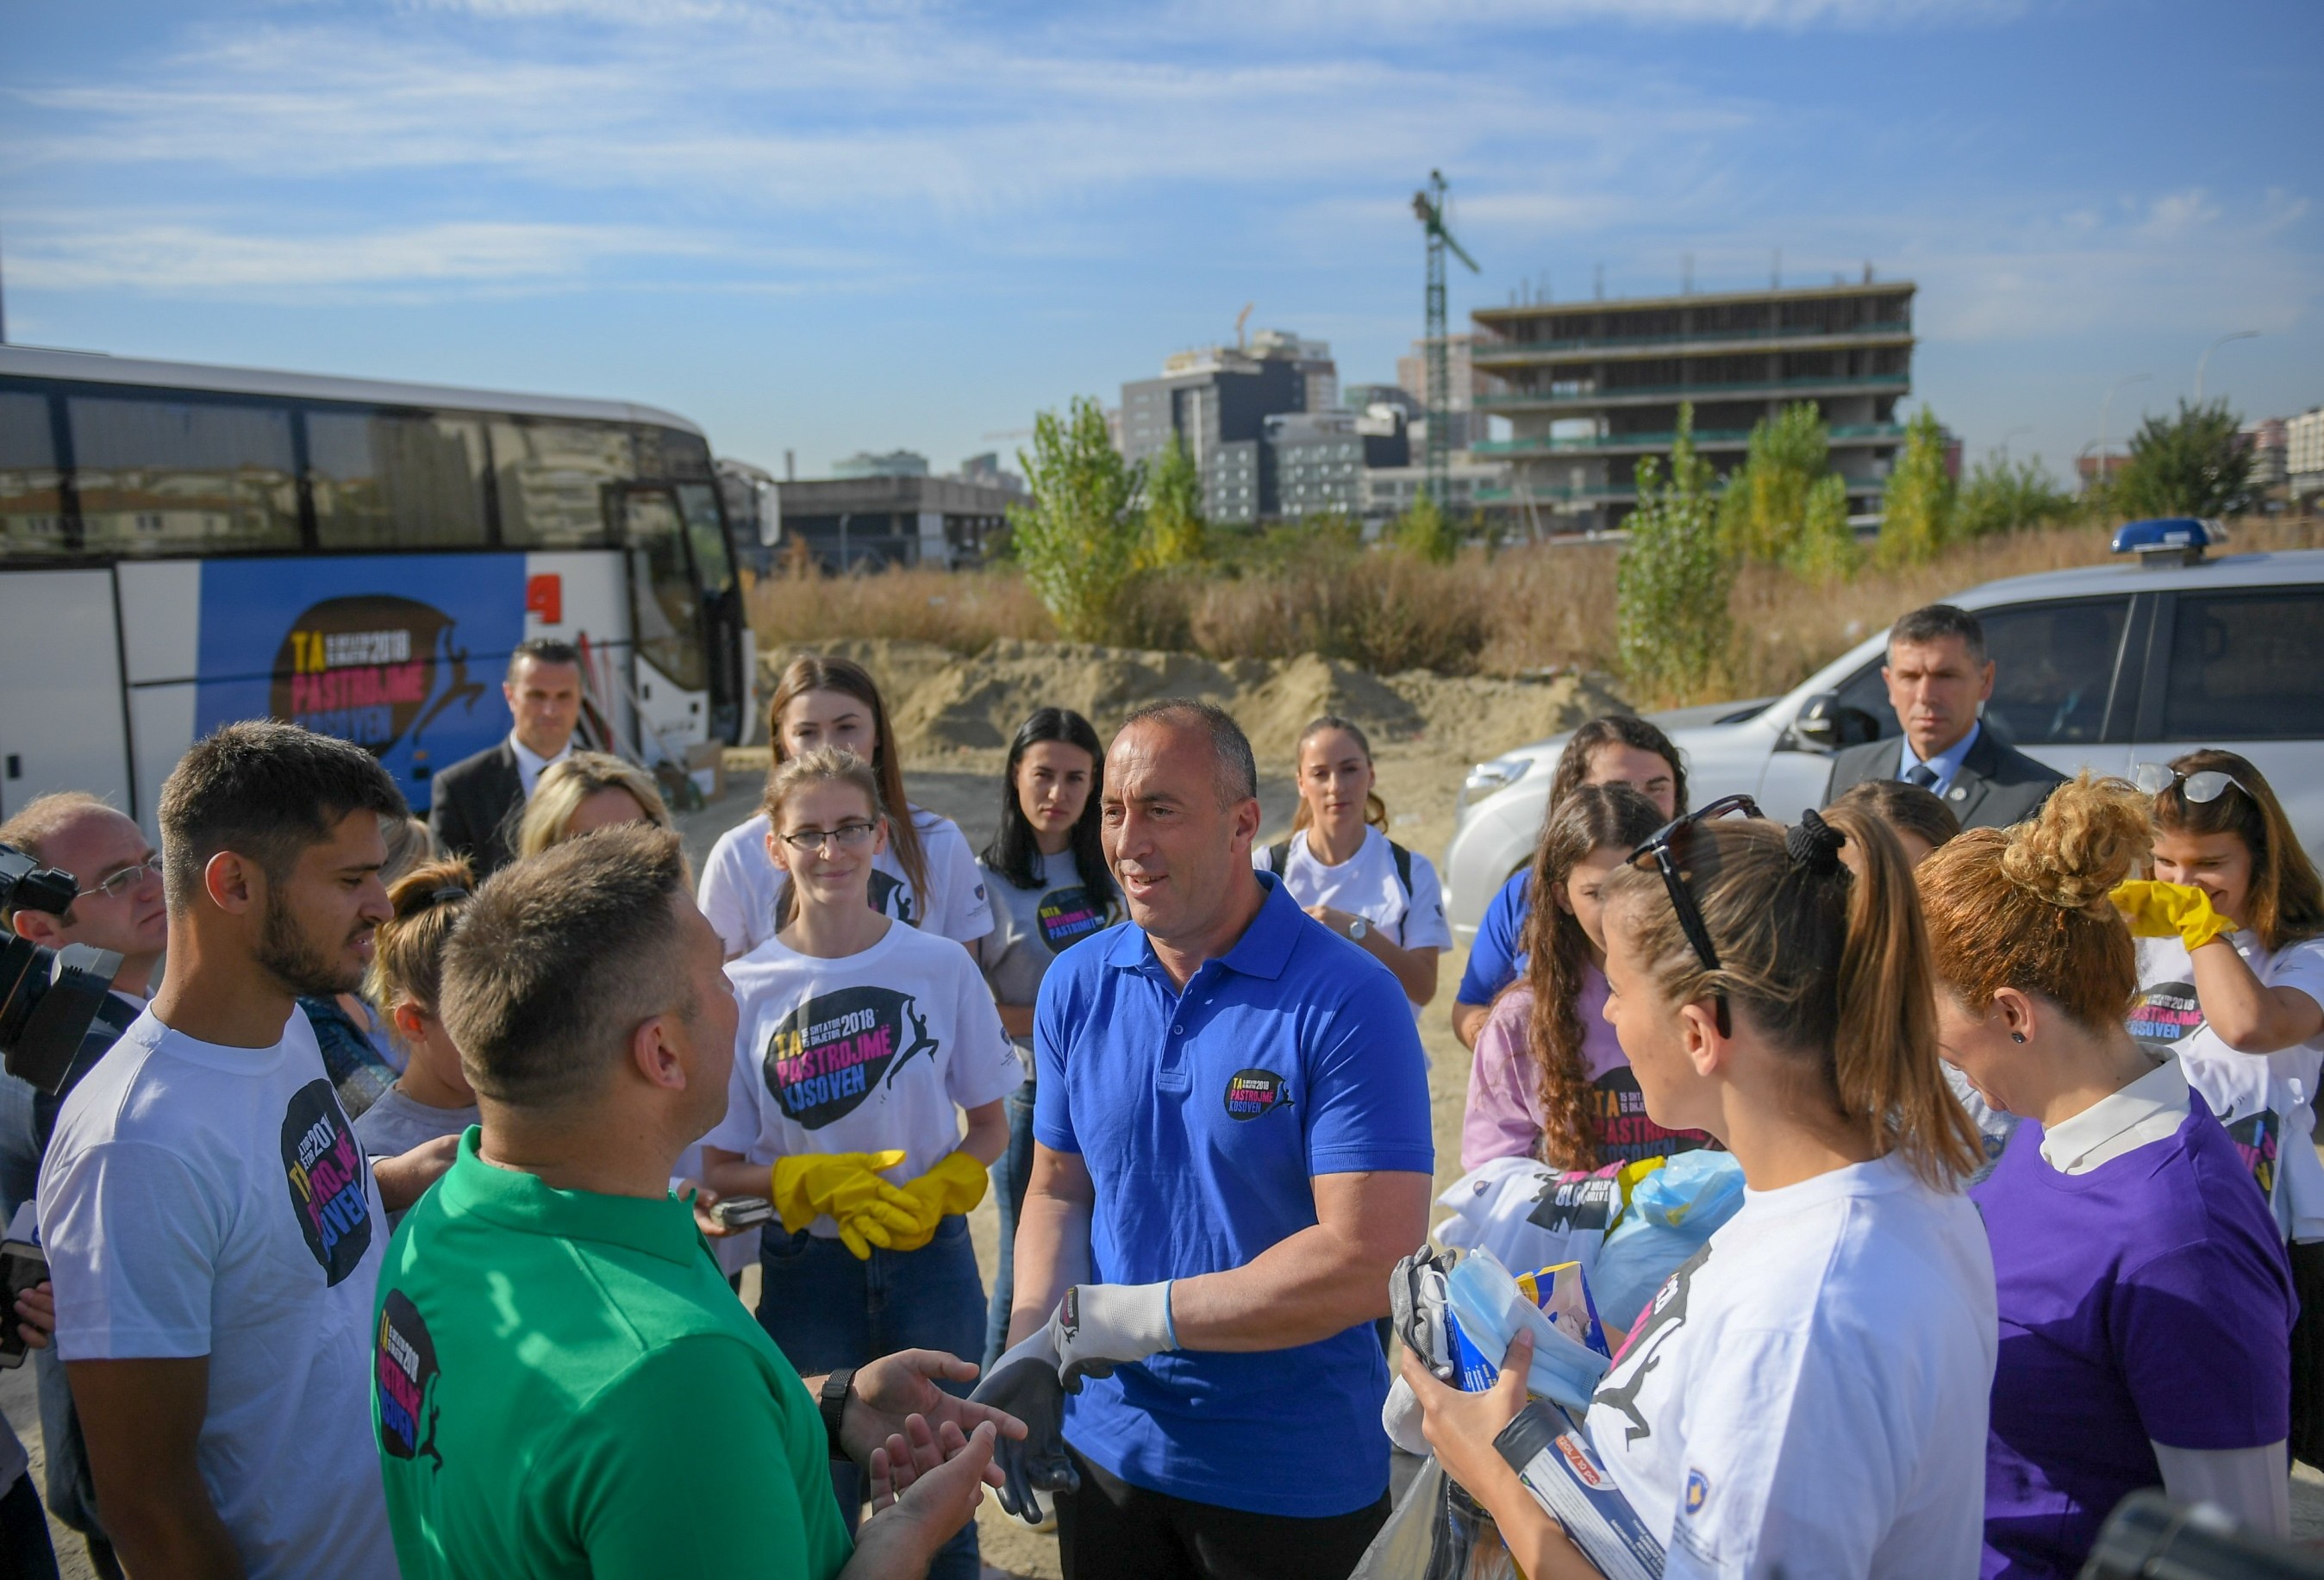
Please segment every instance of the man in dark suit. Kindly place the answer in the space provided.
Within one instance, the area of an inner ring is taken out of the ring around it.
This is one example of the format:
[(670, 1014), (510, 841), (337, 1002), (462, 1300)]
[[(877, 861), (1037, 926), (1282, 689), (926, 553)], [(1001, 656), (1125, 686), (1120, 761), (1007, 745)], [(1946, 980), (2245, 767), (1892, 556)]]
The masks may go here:
[(1889, 631), (1887, 662), (1882, 672), (1903, 735), (1849, 748), (1836, 755), (1824, 798), (1825, 806), (1859, 781), (1898, 779), (1933, 791), (1955, 813), (1963, 827), (2006, 827), (2032, 817), (2063, 775), (2002, 742), (1983, 727), (1978, 708), (1992, 694), (1997, 666), (1987, 657), (1983, 628), (1974, 615), (1953, 605), (1932, 605), (1902, 616)]
[(429, 821), (437, 838), (448, 853), (469, 857), (481, 881), (514, 858), (518, 824), (544, 769), (569, 754), (581, 704), (579, 655), (573, 644), (548, 639), (531, 639), (513, 651), (503, 690), (514, 722), (508, 738), (438, 772), (434, 778)]

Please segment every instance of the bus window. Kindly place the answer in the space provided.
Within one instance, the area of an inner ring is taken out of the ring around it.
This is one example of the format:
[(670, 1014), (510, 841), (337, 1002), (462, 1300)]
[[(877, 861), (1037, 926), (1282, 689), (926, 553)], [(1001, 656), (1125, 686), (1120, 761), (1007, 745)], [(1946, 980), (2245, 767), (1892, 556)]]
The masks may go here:
[(375, 412), (309, 411), (306, 416), (309, 478), (321, 549), (480, 548), (489, 544), (484, 500), (484, 441), (480, 425), (471, 420)]
[(36, 394), (0, 392), (0, 559), (52, 557), (69, 551), (69, 543), (47, 397)]
[(706, 690), (709, 681), (702, 621), (702, 597), (695, 584), (678, 509), (669, 493), (662, 489), (634, 489), (624, 494), (624, 531), (631, 558), (635, 651), (675, 683), (689, 690)]
[(684, 480), (710, 479), (714, 474), (707, 442), (696, 434), (665, 427), (641, 426), (637, 431), (642, 476)]
[(601, 422), (498, 421), (492, 424), (492, 454), (496, 478), (502, 542), (510, 547), (556, 549), (602, 547), (609, 545), (607, 491), (636, 477), (636, 465), (627, 428)]
[(734, 571), (713, 485), (706, 483), (679, 485), (676, 491), (683, 513), (699, 577), (701, 593), (708, 596), (721, 596), (733, 587)]
[(74, 396), (68, 402), (80, 510), (83, 552), (141, 556), (189, 550), (298, 549), (300, 545), (290, 411), (239, 404)]

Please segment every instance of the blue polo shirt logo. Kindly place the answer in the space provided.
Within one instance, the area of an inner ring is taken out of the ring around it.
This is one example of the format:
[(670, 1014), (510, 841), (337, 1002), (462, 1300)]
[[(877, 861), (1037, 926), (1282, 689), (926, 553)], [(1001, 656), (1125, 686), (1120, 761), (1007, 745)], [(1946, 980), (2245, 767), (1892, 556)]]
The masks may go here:
[(1240, 1070), (1230, 1078), (1225, 1094), (1225, 1109), (1231, 1118), (1240, 1121), (1250, 1121), (1291, 1106), (1292, 1101), (1283, 1078), (1274, 1071), (1253, 1067)]

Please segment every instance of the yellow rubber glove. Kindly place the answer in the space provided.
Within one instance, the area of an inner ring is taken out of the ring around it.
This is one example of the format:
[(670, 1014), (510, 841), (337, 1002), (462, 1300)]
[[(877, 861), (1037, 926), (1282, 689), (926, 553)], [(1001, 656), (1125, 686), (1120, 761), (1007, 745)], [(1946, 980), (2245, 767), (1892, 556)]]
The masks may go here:
[(2146, 880), (2129, 880), (2110, 892), (2109, 899), (2125, 915), (2135, 936), (2152, 938), (2178, 937), (2190, 951), (2238, 929), (2236, 923), (2216, 911), (2208, 894), (2198, 887)]
[(921, 1205), (921, 1225), (912, 1235), (897, 1237), (893, 1249), (916, 1250), (927, 1245), (945, 1215), (967, 1213), (984, 1197), (991, 1179), (986, 1167), (966, 1153), (956, 1150), (946, 1155), (924, 1174), (906, 1183), (902, 1191)]
[(879, 1171), (901, 1162), (908, 1154), (896, 1149), (875, 1153), (801, 1154), (778, 1159), (770, 1169), (770, 1199), (780, 1215), (786, 1232), (796, 1233), (826, 1214), (839, 1225), (841, 1241), (860, 1260), (867, 1260), (872, 1244), (881, 1243), (864, 1231), (867, 1224), (887, 1236), (916, 1229), (923, 1211), (919, 1203), (881, 1177)]

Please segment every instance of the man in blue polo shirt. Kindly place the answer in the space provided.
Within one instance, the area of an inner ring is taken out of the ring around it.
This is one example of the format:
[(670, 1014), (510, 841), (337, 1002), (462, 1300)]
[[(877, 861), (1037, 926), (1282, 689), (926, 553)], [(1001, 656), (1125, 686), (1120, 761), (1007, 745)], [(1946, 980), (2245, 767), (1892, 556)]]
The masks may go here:
[(1042, 984), (1034, 1022), (1038, 1078), (1033, 1169), (1019, 1231), (1011, 1351), (993, 1374), (1037, 1355), (1043, 1387), (1065, 1386), (1064, 1434), (1076, 1487), (1056, 1495), (1063, 1565), (1069, 1580), (1159, 1580), (1180, 1576), (1343, 1580), (1387, 1515), (1389, 1447), (1379, 1420), (1388, 1379), (1373, 1321), (1387, 1313), (1389, 1273), (1425, 1237), (1434, 1158), (1424, 1058), (1401, 988), (1378, 960), (1313, 920), (1249, 855), (1260, 818), (1251, 748), (1231, 716), (1206, 704), (1170, 700), (1133, 712), (1108, 753), (1102, 791), (1102, 841), (1130, 919), (1061, 955)]

